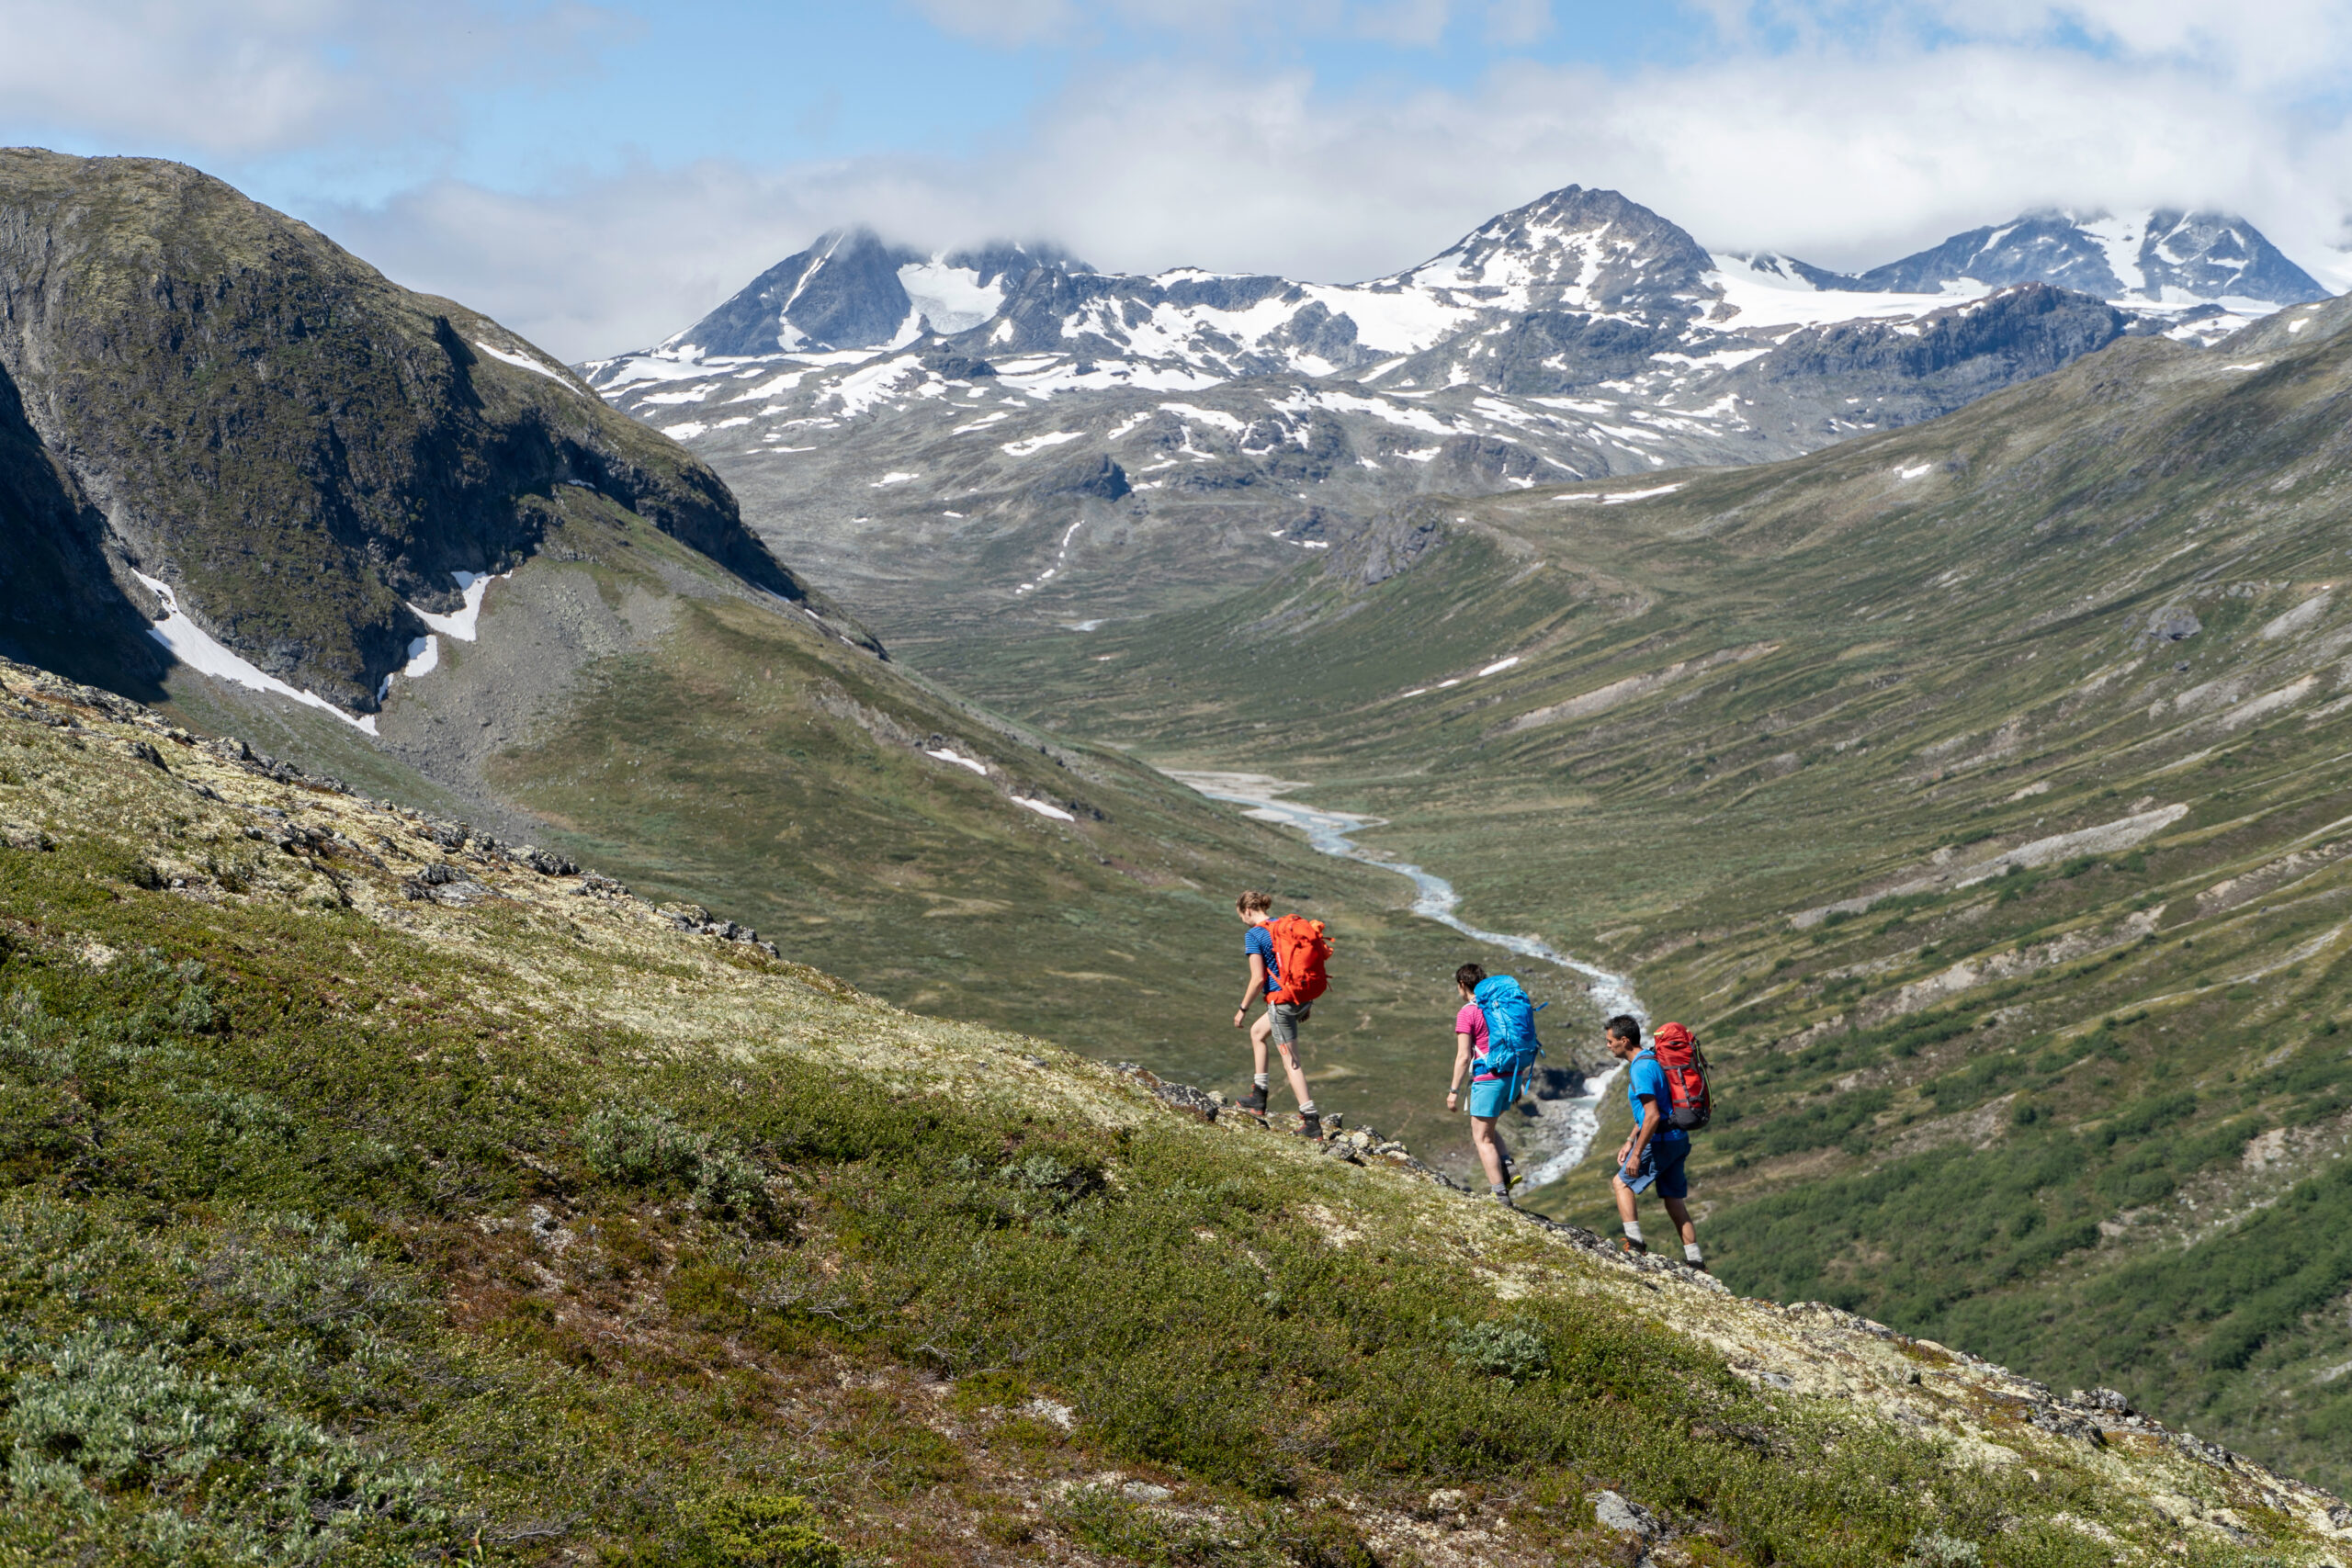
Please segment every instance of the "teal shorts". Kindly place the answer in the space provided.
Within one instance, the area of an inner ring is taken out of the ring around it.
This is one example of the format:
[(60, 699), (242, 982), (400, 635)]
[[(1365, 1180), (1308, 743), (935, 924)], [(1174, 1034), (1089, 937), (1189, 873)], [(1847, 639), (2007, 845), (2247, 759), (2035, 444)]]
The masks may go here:
[(1470, 1086), (1469, 1112), (1473, 1117), (1491, 1119), (1498, 1117), (1520, 1098), (1520, 1074), (1491, 1078), (1475, 1079)]

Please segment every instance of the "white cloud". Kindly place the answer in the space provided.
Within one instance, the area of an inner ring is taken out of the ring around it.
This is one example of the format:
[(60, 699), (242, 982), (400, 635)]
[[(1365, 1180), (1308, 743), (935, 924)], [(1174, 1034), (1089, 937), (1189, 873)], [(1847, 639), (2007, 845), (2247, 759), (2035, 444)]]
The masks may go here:
[(2243, 90), (2305, 84), (2335, 87), (2352, 53), (2352, 12), (2339, 0), (1909, 0), (1858, 5), (1852, 0), (1692, 0), (1728, 39), (1751, 44), (1778, 31), (1815, 44), (1828, 39), (1922, 42), (1932, 37), (2055, 47), (2084, 45), (2120, 61), (2195, 67)]
[(1936, 48), (1819, 39), (1624, 75), (1518, 62), (1465, 90), (1323, 94), (1305, 70), (1254, 73), (1167, 62), (1083, 73), (1023, 130), (973, 158), (868, 157), (763, 170), (718, 161), (679, 171), (646, 167), (548, 197), (516, 198), (447, 183), (404, 197), (381, 212), (305, 213), (407, 283), (458, 295), (570, 358), (639, 346), (680, 328), (828, 225), (862, 220), (915, 243), (944, 244), (1003, 235), (1056, 239), (1099, 265), (1143, 271), (1184, 264), (1338, 281), (1384, 274), (1424, 259), (1484, 218), (1567, 182), (1620, 188), (1717, 248), (1781, 249), (1831, 266), (1870, 265), (2035, 205), (2208, 204), (2242, 210), (2304, 265), (2322, 270), (2352, 203), (2352, 147), (2343, 127), (2241, 89), (2219, 68), (2159, 50), (2106, 55), (1994, 38)]
[(612, 17), (584, 4), (496, 5), (493, 0), (405, 0), (392, 6), (361, 0), (0, 0), (0, 101), (13, 125), (52, 126), (103, 141), (169, 145), (194, 154), (237, 155), (316, 150), (328, 143), (441, 136), (452, 130), (454, 89), (533, 62), (539, 70), (560, 66), (582, 44), (616, 29)]
[(1476, 18), (1489, 42), (1516, 46), (1530, 42), (1550, 29), (1550, 0), (1285, 0), (1274, 6), (1255, 0), (910, 0), (916, 10), (933, 24), (959, 36), (1001, 47), (1072, 43), (1117, 27), (1202, 44), (1234, 36), (1271, 38), (1357, 37), (1414, 50), (1433, 47), (1460, 18)]
[(1536, 42), (1553, 32), (1554, 19), (1550, 0), (1490, 0), (1486, 12), (1485, 35), (1489, 42), (1506, 46), (1523, 46)]

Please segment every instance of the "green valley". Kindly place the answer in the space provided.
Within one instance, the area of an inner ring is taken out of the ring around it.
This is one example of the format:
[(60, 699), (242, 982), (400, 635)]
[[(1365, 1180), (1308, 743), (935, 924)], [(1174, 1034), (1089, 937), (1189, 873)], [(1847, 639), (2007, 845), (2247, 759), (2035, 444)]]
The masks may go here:
[[(1246, 748), (1326, 805), (1383, 818), (1371, 842), (1453, 875), (1479, 924), (1528, 931), (1631, 974), (1652, 1009), (1696, 1026), (1719, 1064), (1724, 1110), (1694, 1167), (1720, 1268), (1742, 1290), (1823, 1299), (1979, 1346), (2053, 1379), (2102, 1380), (2238, 1443), (2340, 1483), (2352, 1395), (2345, 1151), (2351, 1091), (2345, 758), (2352, 749), (2352, 631), (2336, 592), (2351, 545), (2342, 400), (2352, 379), (2352, 308), (2339, 302), (2287, 311), (2210, 354), (2132, 340), (1926, 426), (1864, 438), (1789, 463), (1415, 506), (1365, 542), (1213, 608), (1026, 642), (910, 645), (905, 656), (989, 700), (1171, 765), (1207, 765)], [(1544, 1201), (1598, 1224), (1606, 1197), (1598, 1177), (1576, 1178)]]
[(1317, 1146), (1218, 1118), (1045, 1042), (904, 1012), (747, 942), (689, 933), (607, 879), (256, 761), (119, 700), (13, 664), (0, 668), (0, 884), (7, 908), (0, 1030), (0, 1438), (10, 1452), (0, 1551), (28, 1563), (601, 1562), (703, 1568), (1066, 1561), (1264, 1568), (1380, 1564), (1990, 1564), (1996, 1568), (2089, 1568), (2121, 1552), (2214, 1568), (2339, 1561), (2335, 1499), (2163, 1426), (1821, 1305), (1743, 1302), (1676, 1265), (1614, 1258), (1590, 1235), (1463, 1200), (1358, 1141)]

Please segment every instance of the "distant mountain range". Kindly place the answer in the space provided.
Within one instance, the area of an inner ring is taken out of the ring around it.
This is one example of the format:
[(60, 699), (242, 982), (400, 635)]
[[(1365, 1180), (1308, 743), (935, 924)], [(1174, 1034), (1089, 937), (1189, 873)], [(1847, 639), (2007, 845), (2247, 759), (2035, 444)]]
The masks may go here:
[(2044, 282), (2116, 300), (2179, 306), (2219, 301), (2273, 306), (2315, 302), (2329, 293), (2245, 220), (2219, 213), (2156, 209), (2122, 217), (2048, 210), (2026, 214), (2008, 223), (1967, 231), (1904, 259), (1850, 276), (1804, 267), (1805, 274), (1818, 288), (1862, 292), (1922, 292), (1970, 286), (2001, 287), (2024, 282)]
[[(1184, 268), (1146, 276), (1101, 273), (1058, 249), (1007, 244), (934, 254), (885, 243), (870, 228), (836, 231), (771, 269), (654, 352), (680, 357), (751, 356), (783, 352), (902, 348), (927, 335), (969, 341), (960, 345), (998, 355), (1090, 350), (1240, 374), (1369, 368), (1457, 337), (1477, 314), (1492, 310), (1678, 315), (1710, 297), (1722, 302), (1708, 320), (1719, 327), (1777, 307), (1738, 295), (1746, 279), (1796, 291), (1968, 299), (2022, 283), (2046, 283), (2169, 318), (2211, 303), (2241, 319), (2329, 295), (2246, 221), (2220, 213), (2155, 210), (2125, 217), (2046, 210), (1952, 236), (1939, 245), (1859, 274), (1839, 273), (1790, 257), (1709, 254), (1679, 228), (1615, 193), (1568, 187), (1491, 220), (1427, 263), (1368, 283), (1335, 287)], [(1806, 312), (1812, 322), (1864, 313), (1866, 306), (1848, 300)]]
[(869, 230), (837, 231), (768, 271), (705, 318), (655, 348), (581, 367), (608, 402), (684, 441), (727, 476), (770, 543), (903, 637), (950, 614), (991, 616), (1025, 601), (1050, 615), (1099, 619), (1261, 573), (1290, 549), (1328, 547), (1412, 493), (1474, 494), (1675, 466), (1781, 459), (1861, 432), (1918, 423), (2135, 333), (2210, 344), (2280, 307), (2328, 297), (2323, 288), (2244, 220), (2220, 213), (2030, 214), (1857, 275), (1781, 256), (1712, 254), (1675, 223), (1614, 192), (1568, 186), (1487, 221), (1422, 265), (1363, 283), (1334, 286), (1185, 268), (1146, 276), (1099, 272), (1054, 247), (1004, 244), (934, 253), (888, 244)]

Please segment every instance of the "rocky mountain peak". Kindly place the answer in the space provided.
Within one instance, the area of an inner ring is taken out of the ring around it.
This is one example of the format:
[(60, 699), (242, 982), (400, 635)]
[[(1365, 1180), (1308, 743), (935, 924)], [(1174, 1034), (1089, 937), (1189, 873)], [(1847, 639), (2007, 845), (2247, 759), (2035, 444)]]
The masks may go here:
[(2325, 299), (2327, 291), (2242, 218), (2216, 211), (2160, 209), (2121, 215), (2048, 209), (2028, 212), (2010, 221), (1955, 234), (1938, 245), (1856, 276), (1816, 279), (1817, 286), (1867, 292), (1934, 293), (1964, 280), (1996, 288), (2031, 282), (2046, 283), (2110, 299), (2169, 301), (2233, 298), (2285, 305)]
[(1713, 265), (1704, 250), (1686, 231), (1616, 191), (1591, 189), (1571, 185), (1486, 221), (1439, 255), (1396, 276), (1397, 284), (1465, 291), (1484, 300), (1534, 308), (1610, 310), (1657, 300), (1694, 287)]
[(664, 346), (693, 344), (707, 355), (747, 355), (786, 351), (874, 347), (890, 343), (912, 313), (912, 303), (898, 275), (899, 267), (922, 262), (919, 252), (887, 245), (872, 229), (861, 226), (827, 231), (808, 248), (779, 262)]
[(1087, 274), (1092, 269), (1057, 247), (998, 242), (951, 252), (929, 253), (886, 242), (872, 228), (861, 225), (827, 231), (811, 245), (765, 271), (720, 306), (662, 345), (665, 350), (697, 349), (704, 355), (747, 356), (794, 351), (834, 351), (902, 346), (926, 332), (944, 336), (963, 333), (992, 318), (1024, 279), (1042, 268), (1059, 274)]

